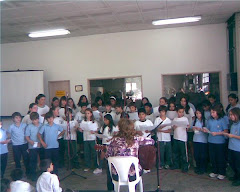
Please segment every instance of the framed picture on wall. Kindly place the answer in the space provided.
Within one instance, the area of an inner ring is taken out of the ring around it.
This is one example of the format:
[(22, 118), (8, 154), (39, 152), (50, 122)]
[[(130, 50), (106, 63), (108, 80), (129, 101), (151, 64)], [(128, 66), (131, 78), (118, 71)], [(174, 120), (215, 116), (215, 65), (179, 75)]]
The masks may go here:
[(78, 92), (83, 91), (83, 86), (81, 85), (76, 85), (75, 87), (75, 91)]

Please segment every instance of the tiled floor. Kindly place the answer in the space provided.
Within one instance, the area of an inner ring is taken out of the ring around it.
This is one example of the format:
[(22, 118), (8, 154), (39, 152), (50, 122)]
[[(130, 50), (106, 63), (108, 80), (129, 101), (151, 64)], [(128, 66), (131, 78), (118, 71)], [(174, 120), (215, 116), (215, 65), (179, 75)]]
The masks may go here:
[[(178, 170), (160, 170), (161, 186), (161, 190), (173, 190), (176, 192), (208, 192), (206, 191), (215, 192), (240, 192), (240, 187), (232, 187), (230, 182), (226, 179), (222, 181), (216, 180), (218, 179), (213, 179), (209, 178), (207, 174), (199, 176), (193, 173), (193, 169), (190, 169), (189, 173), (182, 173)], [(74, 190), (79, 190), (83, 191), (94, 190), (100, 191), (103, 190), (107, 190), (106, 183), (106, 174), (104, 169), (103, 174), (96, 175), (92, 174), (93, 169), (87, 173), (83, 172), (83, 168), (75, 170), (77, 174), (80, 174), (88, 178), (84, 179), (76, 176), (71, 176), (63, 181), (61, 183), (62, 188), (70, 188)], [(152, 172), (144, 175), (143, 174), (144, 191), (152, 191), (156, 190), (157, 186), (156, 169), (152, 170)], [(14, 164), (11, 150), (11, 146), (9, 146), (9, 155), (8, 164), (6, 172), (5, 177), (9, 178), (10, 173), (14, 168)], [(67, 168), (63, 168), (59, 170), (59, 175), (60, 179), (69, 173), (66, 169)], [(4, 129), (5, 127), (6, 129), (11, 122), (8, 120), (3, 120)], [(120, 191), (126, 192), (128, 191), (126, 187), (122, 187)], [(37, 183), (29, 181), (33, 186)]]

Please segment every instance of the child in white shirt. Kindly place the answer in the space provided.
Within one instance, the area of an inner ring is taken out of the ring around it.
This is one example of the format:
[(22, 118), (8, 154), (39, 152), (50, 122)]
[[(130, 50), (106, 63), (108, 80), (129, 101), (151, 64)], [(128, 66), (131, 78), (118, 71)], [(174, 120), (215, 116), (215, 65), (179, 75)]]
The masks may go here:
[(129, 104), (130, 113), (129, 111), (128, 113), (130, 121), (131, 120), (135, 121), (139, 120), (138, 113), (136, 109), (136, 107), (135, 102), (134, 104), (133, 102)]
[(189, 122), (187, 118), (188, 117), (184, 117), (184, 107), (180, 106), (177, 109), (178, 117), (173, 120), (172, 125), (173, 123), (174, 134), (173, 153), (173, 165), (172, 169), (179, 169), (180, 167), (179, 165), (181, 160), (182, 169), (182, 172), (187, 172), (189, 168), (189, 165), (187, 151), (187, 128), (189, 128)]
[(151, 136), (150, 132), (153, 128), (153, 124), (150, 120), (146, 119), (146, 112), (144, 108), (140, 108), (138, 111), (139, 120), (137, 120), (134, 124), (135, 130), (137, 131), (138, 135), (142, 136), (146, 138), (147, 137), (151, 138)]
[(50, 159), (43, 159), (40, 164), (40, 168), (43, 172), (38, 179), (36, 184), (36, 188), (38, 192), (62, 192), (62, 188), (60, 186), (59, 180), (56, 174), (51, 174), (51, 173), (53, 170), (53, 165)]
[(88, 107), (85, 111), (85, 118), (80, 124), (80, 126), (79, 131), (83, 132), (84, 148), (84, 156), (86, 167), (84, 170), (85, 172), (89, 171), (89, 170), (91, 167), (92, 162), (93, 162), (95, 170), (97, 167), (97, 154), (94, 147), (96, 143), (96, 137), (95, 132), (96, 132), (98, 128), (98, 124), (97, 123), (94, 119), (93, 113), (91, 109), (89, 108)]
[(10, 186), (11, 192), (35, 192), (35, 188), (28, 183), (29, 182), (22, 181), (23, 177), (23, 171), (21, 169), (17, 168), (18, 169), (14, 169), (11, 173), (11, 175), (10, 175), (13, 181), (10, 184)]
[(107, 111), (103, 112), (103, 118), (106, 114), (110, 114), (112, 117), (114, 121), (116, 115), (115, 110), (116, 109), (112, 110), (111, 102), (110, 104), (110, 102), (106, 102), (105, 106), (106, 110)]
[(146, 119), (149, 119), (153, 124), (155, 120), (155, 116), (153, 112), (151, 111), (153, 111), (152, 108), (152, 104), (151, 103), (148, 103), (144, 104), (144, 107), (146, 111)]
[(163, 105), (159, 107), (159, 111), (160, 117), (156, 118), (155, 122), (154, 123), (154, 127), (157, 127), (161, 122), (161, 124), (158, 128), (158, 132), (157, 134), (158, 140), (160, 147), (160, 157), (161, 163), (159, 168), (162, 169), (163, 167), (168, 170), (171, 165), (171, 156), (172, 152), (171, 145), (171, 138), (170, 133), (172, 128), (171, 127), (171, 121), (170, 119), (166, 117), (167, 109), (167, 107)]

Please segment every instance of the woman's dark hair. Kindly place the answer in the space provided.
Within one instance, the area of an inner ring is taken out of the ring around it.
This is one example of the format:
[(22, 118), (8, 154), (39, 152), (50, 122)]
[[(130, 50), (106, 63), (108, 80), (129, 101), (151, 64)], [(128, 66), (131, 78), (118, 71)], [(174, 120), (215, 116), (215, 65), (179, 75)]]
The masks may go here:
[[(92, 115), (90, 121), (92, 121), (94, 124), (95, 120), (92, 109), (91, 108), (87, 108), (85, 111), (86, 114), (86, 111), (89, 111)], [(85, 115), (84, 120), (87, 121), (87, 119), (86, 115)]]
[(169, 102), (168, 106), (168, 110), (170, 110), (170, 105), (173, 104), (175, 108), (176, 111), (176, 106), (175, 102)]
[(52, 162), (50, 159), (43, 159), (42, 161), (41, 159), (40, 166), (40, 170), (43, 172), (47, 172), (47, 169), (51, 167), (50, 166)]
[(81, 95), (77, 104), (80, 108), (81, 107), (82, 101), (82, 100), (85, 96), (86, 100), (87, 106), (89, 104), (88, 101), (87, 97), (86, 96), (87, 95)]
[(165, 97), (161, 97), (160, 100), (162, 99), (167, 103), (168, 103), (168, 99)]
[(51, 107), (53, 107), (53, 101), (54, 103), (57, 99), (59, 102), (59, 98), (58, 97), (54, 97), (52, 98)]
[(228, 98), (232, 98), (236, 100), (236, 104), (239, 100), (238, 97), (236, 94), (232, 93), (228, 95)]
[(240, 119), (240, 108), (236, 107), (234, 109), (233, 107), (230, 111), (231, 113), (237, 117), (237, 121), (239, 121)]
[(201, 122), (202, 120), (202, 126), (205, 127), (206, 125), (206, 121), (204, 113), (204, 110), (203, 109), (199, 107), (199, 108), (196, 109), (195, 114), (196, 117), (193, 123), (193, 126), (195, 126), (197, 119), (196, 112), (199, 111), (201, 113), (202, 117)]
[(109, 121), (109, 125), (106, 125), (104, 123), (103, 128), (103, 132), (104, 130), (107, 126), (109, 127), (109, 133), (111, 134), (112, 133), (114, 124), (112, 116), (109, 114), (107, 114), (103, 117)]
[(186, 101), (186, 107), (184, 107), (186, 115), (187, 114), (189, 114), (190, 105), (189, 107), (188, 102), (188, 97), (186, 96), (184, 96), (180, 98), (180, 103), (182, 99), (185, 99)]
[(73, 109), (76, 109), (76, 106), (74, 100), (72, 98), (68, 98), (67, 101), (70, 101), (70, 99), (73, 103)]
[(224, 117), (224, 112), (222, 106), (223, 105), (218, 104), (214, 106), (210, 109), (217, 112), (218, 118), (219, 119)]
[(64, 106), (62, 106), (62, 101), (67, 101), (67, 100), (66, 96), (62, 96), (60, 99), (59, 103), (59, 107), (62, 108), (66, 107)]
[(95, 99), (95, 104), (96, 102), (99, 106), (98, 101), (101, 100), (102, 101), (102, 105), (104, 105), (104, 103), (103, 99), (99, 96), (98, 95)]
[[(29, 105), (29, 109), (33, 108), (33, 106), (37, 105), (37, 103), (32, 103)], [(29, 110), (27, 114), (30, 114), (30, 110)]]
[(43, 97), (47, 97), (43, 94), (39, 94), (35, 99), (35, 103), (38, 104), (38, 100), (42, 98)]
[(143, 97), (141, 101), (141, 107), (145, 106), (144, 105), (142, 102), (144, 99), (147, 100), (147, 103), (150, 103), (149, 99), (147, 97)]
[(12, 180), (14, 181), (21, 180), (23, 177), (23, 173), (22, 169), (18, 168), (17, 168), (13, 170), (12, 171), (10, 175)]

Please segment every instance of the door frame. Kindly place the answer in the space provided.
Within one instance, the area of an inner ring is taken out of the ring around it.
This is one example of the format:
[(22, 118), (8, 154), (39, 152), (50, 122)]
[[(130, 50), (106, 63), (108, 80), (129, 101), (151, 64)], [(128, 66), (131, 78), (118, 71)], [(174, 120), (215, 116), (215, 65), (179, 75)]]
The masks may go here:
[(53, 98), (50, 98), (50, 85), (49, 87), (50, 83), (64, 82), (67, 82), (69, 87), (69, 90), (68, 97), (71, 97), (71, 93), (70, 80), (60, 80), (58, 81), (48, 81), (48, 86), (49, 98), (49, 102), (51, 105), (51, 99)]

